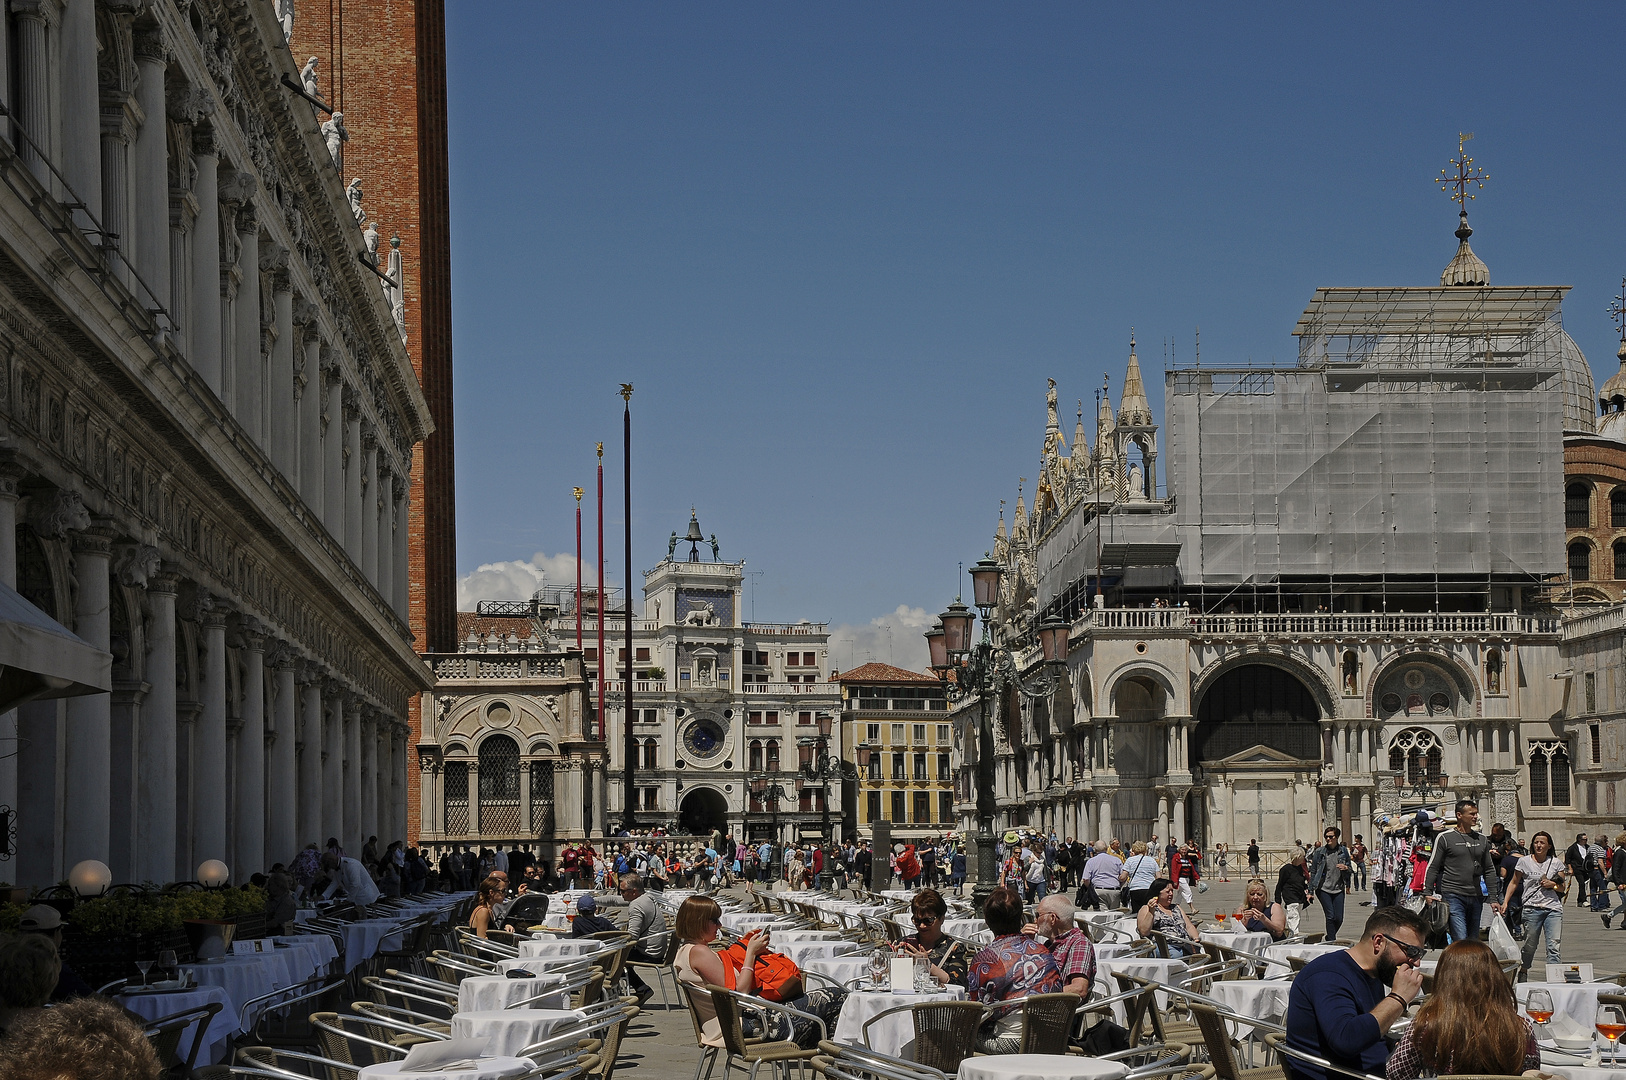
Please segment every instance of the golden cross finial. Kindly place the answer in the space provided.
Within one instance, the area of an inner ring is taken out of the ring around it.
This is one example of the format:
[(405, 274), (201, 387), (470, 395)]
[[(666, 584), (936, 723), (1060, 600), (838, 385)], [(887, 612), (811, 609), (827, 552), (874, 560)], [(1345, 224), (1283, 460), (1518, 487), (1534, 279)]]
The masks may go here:
[(579, 506), (584, 494), (584, 488), (577, 486), (573, 488), (573, 493)]
[(1620, 331), (1621, 340), (1626, 343), (1626, 277), (1622, 277), (1621, 292), (1613, 298), (1609, 310), (1612, 321), (1616, 324)]
[(1465, 143), (1474, 137), (1473, 133), (1459, 133), (1459, 155), (1449, 162), (1456, 171), (1455, 175), (1443, 168), (1437, 181), (1442, 191), (1450, 192), (1452, 188), (1457, 189), (1449, 195), (1451, 199), (1459, 203), (1464, 211), (1467, 203), (1476, 196), (1467, 189), (1476, 183), (1481, 190), (1489, 176), (1473, 165), (1474, 159), (1465, 153)]
[(601, 441), (596, 444), (596, 454), (601, 461), (604, 453), (603, 447), (604, 445)]

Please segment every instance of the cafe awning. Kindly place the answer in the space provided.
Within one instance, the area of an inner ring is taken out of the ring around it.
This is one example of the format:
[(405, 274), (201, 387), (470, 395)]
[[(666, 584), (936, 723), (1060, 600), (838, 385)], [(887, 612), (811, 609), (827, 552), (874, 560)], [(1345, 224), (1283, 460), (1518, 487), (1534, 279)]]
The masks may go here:
[(12, 588), (0, 582), (0, 712), (32, 700), (68, 697), (111, 691), (111, 654), (97, 649), (54, 620)]

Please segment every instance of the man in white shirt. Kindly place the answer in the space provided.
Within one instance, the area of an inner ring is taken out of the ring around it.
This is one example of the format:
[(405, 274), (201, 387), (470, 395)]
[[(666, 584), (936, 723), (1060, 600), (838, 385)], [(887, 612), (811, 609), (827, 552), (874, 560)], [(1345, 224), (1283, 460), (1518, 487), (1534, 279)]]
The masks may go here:
[(506, 853), (499, 844), (493, 854), (493, 865), (495, 870), (503, 872), (505, 875), (509, 869), (509, 861)]
[(322, 857), (322, 867), (330, 873), (330, 883), (324, 894), (324, 899), (331, 899), (336, 892), (342, 889), (347, 899), (359, 907), (366, 907), (377, 901), (380, 895), (379, 889), (361, 863), (349, 857), (341, 857), (329, 852)]

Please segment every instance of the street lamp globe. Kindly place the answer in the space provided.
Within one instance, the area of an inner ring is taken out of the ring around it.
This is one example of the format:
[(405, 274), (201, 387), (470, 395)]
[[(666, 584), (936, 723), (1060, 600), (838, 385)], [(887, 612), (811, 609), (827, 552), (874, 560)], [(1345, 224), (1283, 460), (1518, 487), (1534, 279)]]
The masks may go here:
[(833, 717), (828, 711), (821, 711), (816, 714), (816, 721), (818, 730), (821, 738), (828, 739), (831, 734), (833, 726)]
[(210, 859), (200, 863), (196, 871), (196, 880), (206, 888), (223, 888), (229, 880), (230, 874), (229, 869), (225, 863), (216, 859)]
[(112, 882), (112, 876), (109, 866), (97, 860), (83, 860), (72, 867), (68, 876), (70, 886), (76, 895), (82, 898), (88, 898), (103, 895)]
[(1038, 635), (1044, 662), (1052, 664), (1063, 664), (1067, 661), (1069, 625), (1066, 620), (1057, 615), (1053, 614), (1041, 621), (1038, 628)]
[(928, 644), (930, 656), (930, 665), (934, 670), (939, 672), (946, 671), (949, 666), (946, 647), (944, 642), (945, 632), (940, 622), (924, 634)]
[(991, 608), (997, 604), (999, 584), (1003, 571), (999, 564), (986, 555), (969, 570), (973, 585), (974, 604), (977, 608), (986, 610)]
[(957, 599), (940, 617), (944, 633), (944, 645), (947, 655), (951, 658), (970, 651), (971, 629), (976, 615)]

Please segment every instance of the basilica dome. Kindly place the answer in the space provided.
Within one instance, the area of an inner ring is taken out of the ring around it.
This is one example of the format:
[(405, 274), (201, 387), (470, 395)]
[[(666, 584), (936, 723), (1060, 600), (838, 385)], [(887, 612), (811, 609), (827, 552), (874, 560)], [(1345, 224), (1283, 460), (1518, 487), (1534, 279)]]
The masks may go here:
[[(1593, 374), (1589, 364), (1579, 347), (1567, 333), (1560, 331), (1559, 356), (1561, 368), (1565, 432), (1595, 432), (1597, 425), (1597, 410)], [(1610, 383), (1622, 378), (1617, 374)]]

